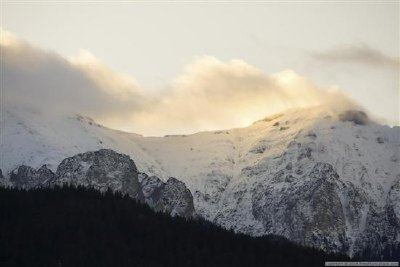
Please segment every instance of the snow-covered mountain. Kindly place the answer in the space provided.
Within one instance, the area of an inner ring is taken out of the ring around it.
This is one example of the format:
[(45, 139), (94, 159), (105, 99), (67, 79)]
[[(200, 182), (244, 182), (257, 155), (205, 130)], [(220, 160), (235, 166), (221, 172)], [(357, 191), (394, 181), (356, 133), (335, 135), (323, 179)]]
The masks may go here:
[[(49, 121), (34, 113), (13, 112), (4, 110), (1, 134), (1, 154), (0, 167), (7, 182), (13, 169), (23, 164), (37, 169), (45, 163), (53, 172), (63, 159), (79, 153), (107, 148), (130, 156), (140, 171), (162, 179), (145, 182), (169, 184), (168, 177), (175, 177), (186, 184), (193, 195), (194, 207), (197, 214), (222, 226), (252, 235), (275, 234), (282, 235), (302, 244), (316, 246), (332, 252), (344, 252), (351, 255), (358, 254), (370, 247), (378, 255), (384, 250), (400, 242), (400, 128), (384, 126), (370, 121), (362, 111), (350, 111), (340, 114), (331, 113), (321, 106), (306, 109), (291, 110), (257, 122), (245, 128), (162, 137), (147, 137), (106, 128), (83, 116), (77, 116)], [(150, 188), (148, 194), (153, 194)]]

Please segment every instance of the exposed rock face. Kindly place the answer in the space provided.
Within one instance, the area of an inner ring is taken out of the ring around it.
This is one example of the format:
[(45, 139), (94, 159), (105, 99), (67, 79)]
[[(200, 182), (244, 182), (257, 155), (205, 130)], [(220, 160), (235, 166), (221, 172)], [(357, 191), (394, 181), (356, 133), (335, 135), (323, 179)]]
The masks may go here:
[(91, 186), (102, 191), (106, 190), (109, 188), (115, 191), (119, 191), (139, 200), (143, 200), (143, 194), (140, 188), (137, 169), (135, 163), (126, 155), (120, 154), (108, 149), (103, 149), (98, 151), (82, 153), (63, 160), (58, 167), (56, 173), (56, 177), (52, 183), (60, 185), (66, 183), (76, 185)]
[(10, 173), (10, 181), (15, 187), (27, 189), (38, 187), (45, 185), (49, 183), (54, 179), (55, 175), (49, 168), (45, 165), (36, 170), (31, 167), (24, 165), (22, 165)]
[(267, 186), (264, 190), (253, 193), (253, 214), (256, 219), (262, 222), (267, 232), (280, 234), (286, 236), (299, 243), (308, 245), (312, 244), (325, 250), (340, 252), (348, 250), (346, 242), (334, 242), (337, 240), (344, 241), (346, 228), (342, 205), (338, 193), (338, 189), (336, 185), (338, 177), (337, 173), (333, 170), (332, 166), (326, 163), (317, 163), (309, 174), (303, 177), (305, 182), (289, 184), (285, 182), (279, 184), (282, 186)]
[[(300, 244), (321, 248), (326, 251), (341, 253), (346, 253), (353, 256), (361, 256), (369, 258), (378, 258), (392, 248), (398, 246), (400, 238), (400, 180), (395, 181), (389, 192), (387, 204), (382, 207), (368, 197), (362, 189), (355, 186), (350, 182), (342, 180), (332, 165), (327, 163), (317, 162), (309, 173), (299, 175), (293, 174), (292, 167), (277, 172), (269, 182), (247, 189), (245, 184), (239, 183), (234, 190), (236, 197), (228, 196), (226, 200), (235, 198), (237, 202), (230, 208), (227, 202), (216, 216), (214, 221), (227, 228), (234, 228), (239, 227), (239, 232), (254, 231), (254, 227), (247, 227), (247, 221), (242, 219), (243, 215), (239, 207), (252, 210), (252, 214), (257, 223), (250, 220), (250, 224), (258, 227), (258, 231), (268, 234), (275, 234), (284, 236)], [(251, 197), (251, 207), (246, 206), (248, 202), (247, 197)], [(226, 224), (232, 220), (237, 221), (240, 224)]]
[(139, 173), (138, 178), (144, 197), (146, 203), (153, 208), (156, 207), (161, 197), (162, 191), (165, 184), (164, 184), (162, 180), (155, 176), (148, 176), (147, 174), (143, 173)]
[[(399, 227), (400, 227), (400, 204), (399, 206), (400, 200), (400, 176), (399, 178), (391, 187), (389, 193), (388, 202), (388, 206), (387, 208), (389, 209), (392, 216), (391, 217), (392, 222)], [(400, 241), (400, 231), (398, 231), (398, 235), (397, 237)]]
[(0, 170), (0, 186), (4, 186), (3, 187), (8, 185), (6, 178), (4, 177), (1, 168)]
[(173, 216), (179, 216), (188, 218), (194, 216), (194, 211), (193, 198), (191, 192), (187, 188), (184, 183), (172, 177), (168, 179), (166, 183), (162, 182), (158, 177), (154, 176), (149, 177), (149, 176), (143, 173), (139, 173), (139, 181), (145, 198), (145, 202), (155, 209), (155, 210), (164, 212), (172, 215)]
[(161, 196), (160, 203), (161, 208), (166, 212), (172, 215), (178, 215), (186, 217), (189, 217), (193, 215), (194, 211), (193, 199), (190, 191), (186, 187), (184, 183), (180, 181), (175, 178), (171, 177), (167, 181), (164, 187), (163, 192)]
[[(135, 164), (128, 156), (114, 152), (111, 150), (103, 149), (98, 151), (82, 153), (65, 159), (61, 162), (55, 174), (45, 165), (36, 170), (28, 166), (22, 165), (10, 173), (10, 185), (20, 188), (28, 189), (46, 186), (50, 186), (67, 184), (88, 186), (93, 187), (101, 191), (106, 191), (109, 187), (111, 190), (121, 192), (146, 203), (157, 211), (161, 211), (176, 216), (180, 216), (188, 218), (194, 215), (193, 196), (183, 183), (174, 178), (169, 178), (166, 183), (154, 176), (149, 177), (144, 173), (138, 173)], [(0, 170), (0, 185), (4, 186), (8, 185)]]

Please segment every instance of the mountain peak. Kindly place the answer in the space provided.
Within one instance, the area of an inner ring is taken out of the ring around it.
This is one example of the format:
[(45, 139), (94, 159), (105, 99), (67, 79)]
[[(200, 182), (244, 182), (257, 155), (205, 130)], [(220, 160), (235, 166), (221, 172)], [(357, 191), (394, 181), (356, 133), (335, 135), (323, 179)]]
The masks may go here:
[(301, 121), (316, 120), (316, 121), (324, 119), (335, 119), (343, 122), (350, 121), (358, 125), (365, 125), (371, 122), (371, 120), (365, 111), (358, 109), (333, 109), (328, 107), (324, 105), (319, 105), (303, 108), (298, 108), (288, 109), (282, 112), (281, 112), (266, 116), (266, 117), (253, 123), (253, 125), (261, 123), (274, 121), (280, 123), (283, 121)]
[(351, 121), (358, 125), (365, 125), (369, 123), (370, 121), (369, 117), (367, 115), (364, 111), (356, 110), (347, 110), (339, 114), (339, 119), (342, 121)]

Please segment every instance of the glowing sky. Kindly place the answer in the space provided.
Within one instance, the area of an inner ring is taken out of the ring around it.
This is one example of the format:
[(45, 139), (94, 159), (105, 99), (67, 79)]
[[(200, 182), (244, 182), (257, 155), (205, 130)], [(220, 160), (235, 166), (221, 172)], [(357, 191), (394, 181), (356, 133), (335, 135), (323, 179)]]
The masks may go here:
[[(43, 70), (53, 66), (59, 67), (57, 75), (64, 77), (70, 70), (66, 67), (69, 63), (76, 72), (81, 72), (94, 82), (93, 88), (97, 86), (115, 99), (115, 103), (105, 96), (97, 100), (105, 110), (101, 112), (95, 107), (81, 110), (110, 126), (146, 134), (185, 133), (203, 130), (242, 126), (286, 107), (300, 106), (324, 102), (326, 97), (326, 89), (339, 88), (347, 95), (390, 124), (399, 125), (399, 1), (352, 1), (347, 2), (291, 1), (281, 3), (277, 1), (255, 2), (190, 2), (128, 2), (86, 3), (82, 1), (70, 3), (54, 2), (2, 1), (2, 29), (28, 41), (14, 58), (10, 56), (6, 63), (15, 62), (21, 55), (38, 47), (34, 54), (43, 60)], [(9, 87), (22, 89), (12, 82), (25, 77), (27, 73), (37, 76), (35, 81), (46, 79), (46, 71), (36, 71), (32, 74), (26, 68), (23, 77), (20, 71), (21, 66), (13, 64), (9, 69)], [(282, 89), (282, 78), (294, 76), (290, 89)], [(70, 89), (66, 86), (59, 86), (60, 95), (67, 95)], [(72, 83), (78, 87), (82, 84), (78, 74), (80, 82)], [(13, 95), (17, 102), (23, 99)]]

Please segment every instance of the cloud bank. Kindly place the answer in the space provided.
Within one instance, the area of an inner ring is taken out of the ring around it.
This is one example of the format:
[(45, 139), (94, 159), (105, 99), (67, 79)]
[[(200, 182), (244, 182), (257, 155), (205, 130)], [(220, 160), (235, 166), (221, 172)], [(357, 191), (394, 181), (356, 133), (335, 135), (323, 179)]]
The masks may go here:
[(1, 40), (3, 81), (2, 90), (3, 95), (2, 104), (6, 109), (23, 109), (49, 117), (56, 117), (79, 113), (92, 117), (97, 121), (109, 127), (135, 132), (146, 135), (160, 135), (178, 133), (190, 133), (201, 131), (245, 126), (268, 115), (290, 108), (324, 105), (330, 109), (338, 111), (354, 106), (354, 102), (337, 89), (322, 89), (289, 69), (272, 75), (265, 74), (259, 69), (240, 60), (234, 60), (223, 62), (214, 57), (206, 56), (197, 57), (183, 69), (182, 74), (156, 93), (149, 93), (131, 77), (115, 72), (87, 51), (81, 51), (76, 57), (66, 58), (50, 51), (44, 51), (3, 31)]

